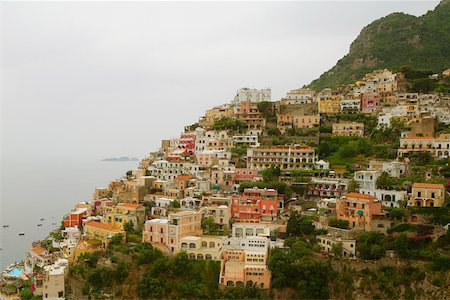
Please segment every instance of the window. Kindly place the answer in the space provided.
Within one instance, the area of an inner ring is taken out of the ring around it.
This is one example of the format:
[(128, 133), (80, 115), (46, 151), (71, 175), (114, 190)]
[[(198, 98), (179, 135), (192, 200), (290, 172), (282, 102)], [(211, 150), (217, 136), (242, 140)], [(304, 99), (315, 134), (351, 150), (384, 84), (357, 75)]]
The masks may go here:
[(417, 197), (421, 197), (421, 192), (417, 192)]

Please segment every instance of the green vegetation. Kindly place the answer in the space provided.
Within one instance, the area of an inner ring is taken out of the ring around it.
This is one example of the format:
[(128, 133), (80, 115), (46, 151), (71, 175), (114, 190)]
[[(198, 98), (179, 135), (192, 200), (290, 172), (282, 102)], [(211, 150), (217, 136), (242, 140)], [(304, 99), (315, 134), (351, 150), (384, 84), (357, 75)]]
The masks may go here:
[(213, 125), (213, 129), (216, 130), (234, 130), (239, 132), (243, 132), (247, 127), (246, 123), (240, 120), (233, 118), (223, 118), (223, 119), (215, 121)]
[[(442, 1), (435, 9), (420, 17), (399, 13), (394, 13), (373, 22), (364, 28), (351, 45), (349, 53), (338, 61), (336, 65), (311, 83), (309, 87), (318, 90), (328, 87), (333, 88), (343, 84), (351, 83), (361, 78), (365, 74), (375, 69), (389, 69), (400, 70), (405, 66), (409, 66), (414, 69), (428, 69), (435, 73), (441, 72), (450, 66), (450, 23), (446, 20), (450, 19), (450, 2)], [(418, 90), (432, 87), (428, 81), (420, 81), (415, 83)]]
[(341, 220), (333, 219), (328, 222), (328, 224), (330, 227), (334, 227), (342, 229), (349, 229), (349, 222), (346, 220)]

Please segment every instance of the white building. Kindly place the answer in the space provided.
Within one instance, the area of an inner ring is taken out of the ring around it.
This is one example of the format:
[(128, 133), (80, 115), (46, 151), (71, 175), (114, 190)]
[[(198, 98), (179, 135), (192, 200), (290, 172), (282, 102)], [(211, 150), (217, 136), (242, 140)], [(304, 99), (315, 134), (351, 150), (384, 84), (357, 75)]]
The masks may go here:
[(361, 107), (361, 100), (359, 99), (342, 99), (340, 103), (340, 108), (341, 112), (356, 112), (360, 111)]
[(232, 102), (233, 105), (237, 105), (242, 102), (245, 101), (256, 102), (271, 101), (271, 89), (262, 89), (246, 88), (242, 88), (238, 90), (237, 91), (233, 101)]
[(377, 189), (373, 190), (365, 189), (359, 189), (359, 192), (363, 194), (371, 195), (382, 201), (382, 205), (386, 207), (397, 207), (401, 206), (399, 201), (406, 201), (408, 195), (406, 191), (387, 190)]
[(238, 136), (233, 136), (234, 145), (236, 146), (247, 147), (259, 147), (260, 145), (260, 143), (258, 141), (258, 136), (256, 135), (236, 135)]
[(366, 170), (368, 171), (356, 171), (354, 175), (354, 179), (358, 184), (360, 190), (375, 190), (376, 188), (376, 182), (381, 173), (380, 171), (370, 171)]
[(320, 245), (325, 252), (330, 253), (333, 245), (341, 243), (343, 247), (343, 257), (352, 258), (356, 258), (356, 240), (348, 239), (344, 239), (340, 237), (336, 236), (328, 235), (320, 235), (318, 236), (317, 237), (317, 241), (319, 245)]
[(151, 164), (148, 169), (150, 175), (155, 177), (159, 180), (169, 181), (173, 181), (179, 175), (183, 175), (187, 174), (195, 176), (200, 173), (200, 169), (198, 165), (190, 163), (184, 162), (169, 162), (165, 160), (158, 160)]
[(44, 267), (43, 290), (43, 299), (65, 299), (66, 295), (65, 294), (65, 278), (67, 273), (68, 261), (67, 259), (59, 259), (52, 265), (46, 266)]
[(265, 237), (269, 237), (270, 235), (270, 228), (266, 225), (268, 224), (258, 223), (234, 223), (232, 226), (232, 237), (237, 238), (243, 238), (257, 236)]

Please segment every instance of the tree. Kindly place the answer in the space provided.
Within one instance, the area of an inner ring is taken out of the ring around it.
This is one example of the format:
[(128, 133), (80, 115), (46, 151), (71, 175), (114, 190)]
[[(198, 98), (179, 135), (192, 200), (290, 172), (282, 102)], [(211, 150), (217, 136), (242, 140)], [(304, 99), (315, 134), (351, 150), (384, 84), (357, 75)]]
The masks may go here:
[(312, 223), (312, 221), (309, 217), (305, 216), (303, 216), (295, 210), (291, 215), (287, 223), (287, 228), (286, 226), (287, 233), (291, 236), (312, 235), (310, 234), (314, 233), (315, 228)]
[(280, 175), (281, 175), (281, 169), (277, 166), (275, 167), (270, 167), (262, 171), (263, 179), (265, 182), (269, 182), (276, 181), (278, 180)]
[(353, 178), (352, 178), (349, 183), (347, 189), (348, 192), (356, 192), (360, 187), (357, 181)]
[(177, 200), (173, 200), (175, 201), (172, 201), (170, 205), (174, 208), (180, 208), (181, 206), (179, 201)]
[(384, 234), (377, 232), (363, 232), (358, 235), (357, 240), (357, 249), (360, 255), (363, 259), (374, 260), (382, 258), (385, 254), (385, 248), (384, 244), (385, 238)]
[(404, 258), (408, 258), (409, 250), (408, 239), (406, 234), (405, 233), (401, 233), (396, 239), (393, 243), (393, 247), (394, 249), (400, 257)]
[(344, 250), (342, 242), (340, 242), (332, 245), (331, 250), (332, 254), (336, 257), (341, 258), (343, 255)]
[(207, 230), (205, 231), (211, 232), (216, 231), (218, 228), (218, 224), (215, 223), (214, 218), (210, 217), (207, 217), (202, 219), (201, 224), (202, 229)]
[(123, 227), (127, 234), (135, 232), (134, 231), (134, 225), (132, 221), (131, 220), (126, 222), (125, 222), (123, 226)]

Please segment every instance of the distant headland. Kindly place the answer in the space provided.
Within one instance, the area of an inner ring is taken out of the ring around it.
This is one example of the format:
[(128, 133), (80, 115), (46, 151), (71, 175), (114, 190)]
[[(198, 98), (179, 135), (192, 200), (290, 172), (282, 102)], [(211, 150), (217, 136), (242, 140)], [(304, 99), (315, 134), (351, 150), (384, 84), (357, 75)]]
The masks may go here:
[(106, 158), (101, 160), (101, 161), (105, 161), (120, 162), (134, 161), (138, 161), (139, 159), (135, 157), (131, 157), (131, 158), (127, 156), (123, 156), (123, 157), (116, 158), (118, 157), (110, 158)]

